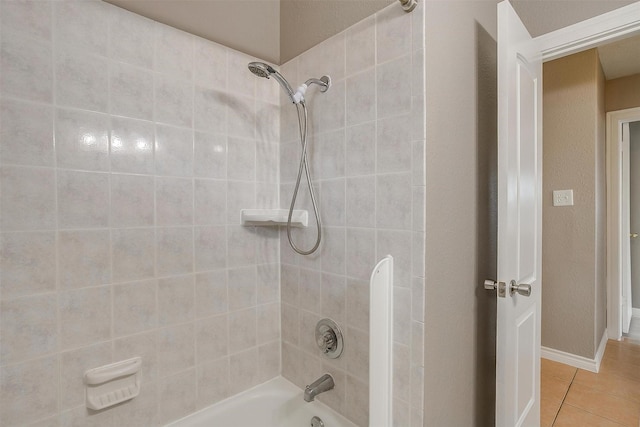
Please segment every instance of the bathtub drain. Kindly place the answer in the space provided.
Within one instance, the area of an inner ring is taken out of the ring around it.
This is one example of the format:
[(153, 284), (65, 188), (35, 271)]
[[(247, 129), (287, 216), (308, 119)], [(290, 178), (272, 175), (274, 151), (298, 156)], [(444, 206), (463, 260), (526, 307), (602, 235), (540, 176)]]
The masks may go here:
[(310, 423), (311, 427), (324, 427), (324, 423), (323, 422), (319, 417), (315, 416), (313, 416)]

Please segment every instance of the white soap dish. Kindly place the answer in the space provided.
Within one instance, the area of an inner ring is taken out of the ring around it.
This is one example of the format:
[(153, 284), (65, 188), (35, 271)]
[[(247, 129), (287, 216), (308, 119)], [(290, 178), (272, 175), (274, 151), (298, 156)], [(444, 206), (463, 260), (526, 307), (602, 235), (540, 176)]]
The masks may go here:
[[(285, 209), (241, 209), (241, 224), (245, 226), (275, 226), (286, 225), (287, 223), (289, 211)], [(308, 223), (308, 212), (305, 210), (294, 210), (293, 212), (291, 224), (292, 227), (307, 227)]]
[(87, 370), (84, 375), (84, 380), (86, 387), (86, 405), (89, 409), (100, 410), (134, 398), (139, 395), (140, 389), (140, 369), (142, 361), (141, 357), (134, 358)]

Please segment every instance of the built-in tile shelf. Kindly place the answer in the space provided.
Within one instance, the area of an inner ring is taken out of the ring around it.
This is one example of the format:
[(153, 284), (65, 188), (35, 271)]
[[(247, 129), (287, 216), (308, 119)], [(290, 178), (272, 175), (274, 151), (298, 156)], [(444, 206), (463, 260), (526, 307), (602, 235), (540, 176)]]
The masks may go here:
[[(245, 226), (275, 226), (286, 225), (288, 220), (289, 211), (285, 209), (241, 209), (241, 224)], [(308, 210), (294, 210), (292, 215), (291, 226), (304, 228), (308, 226)]]

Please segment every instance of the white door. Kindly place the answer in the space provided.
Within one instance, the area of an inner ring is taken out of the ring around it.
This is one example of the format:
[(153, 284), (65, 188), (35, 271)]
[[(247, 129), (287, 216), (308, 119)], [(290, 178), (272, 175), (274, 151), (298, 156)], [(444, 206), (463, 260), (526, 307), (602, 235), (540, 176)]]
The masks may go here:
[(622, 275), (622, 292), (621, 296), (622, 328), (622, 333), (628, 333), (630, 326), (632, 314), (632, 299), (631, 292), (632, 288), (631, 275), (631, 253), (630, 240), (631, 236), (630, 219), (631, 212), (630, 207), (630, 137), (629, 122), (620, 123), (621, 129), (620, 154), (622, 177), (622, 195), (621, 199), (622, 209), (622, 237), (621, 235), (623, 268)]
[(540, 53), (536, 51), (530, 35), (509, 3), (505, 1), (498, 5), (498, 236), (498, 253), (496, 381), (496, 427), (538, 426), (540, 419), (541, 270), (542, 194), (542, 61)]

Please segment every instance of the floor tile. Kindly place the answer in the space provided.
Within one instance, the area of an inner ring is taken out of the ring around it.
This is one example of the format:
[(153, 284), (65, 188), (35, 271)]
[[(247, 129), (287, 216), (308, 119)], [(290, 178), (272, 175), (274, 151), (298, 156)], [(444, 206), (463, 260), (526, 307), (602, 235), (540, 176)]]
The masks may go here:
[(611, 374), (602, 371), (598, 374), (580, 369), (577, 373), (574, 380), (574, 384), (578, 384), (595, 389), (599, 391), (637, 402), (640, 402), (640, 381), (636, 381), (625, 377)]
[(562, 402), (557, 400), (548, 398), (544, 395), (544, 390), (541, 396), (541, 408), (540, 413), (541, 417), (540, 427), (552, 427), (557, 414), (560, 409)]
[(603, 418), (567, 404), (564, 404), (561, 409), (555, 422), (553, 427), (621, 427), (621, 425), (605, 418)]
[(619, 361), (609, 359), (607, 360), (603, 360), (600, 367), (600, 373), (617, 376), (631, 380), (640, 382), (640, 365), (637, 365)]
[(572, 380), (576, 372), (576, 368), (565, 364), (542, 358), (541, 361), (541, 376), (551, 376), (563, 379), (568, 381)]
[(640, 345), (634, 344), (628, 341), (621, 342), (610, 340), (607, 345), (605, 353), (603, 358), (603, 362), (611, 362), (615, 361), (640, 366)]
[(541, 358), (541, 427), (548, 427), (640, 427), (640, 340), (636, 340), (632, 337), (625, 337), (620, 341), (608, 340), (599, 374), (575, 368)]
[[(541, 374), (541, 427), (551, 427), (561, 406), (571, 382), (575, 368), (555, 362), (547, 361), (552, 362), (545, 365), (543, 361), (543, 368)], [(554, 374), (559, 376), (553, 376)]]
[(552, 401), (556, 401), (560, 403), (563, 401), (571, 383), (571, 380), (564, 380), (554, 377), (543, 375), (541, 377), (541, 394), (546, 398)]
[(564, 404), (574, 406), (594, 414), (626, 426), (633, 427), (637, 427), (640, 417), (640, 403), (625, 399), (590, 388), (580, 384), (573, 383), (570, 388), (565, 400)]

